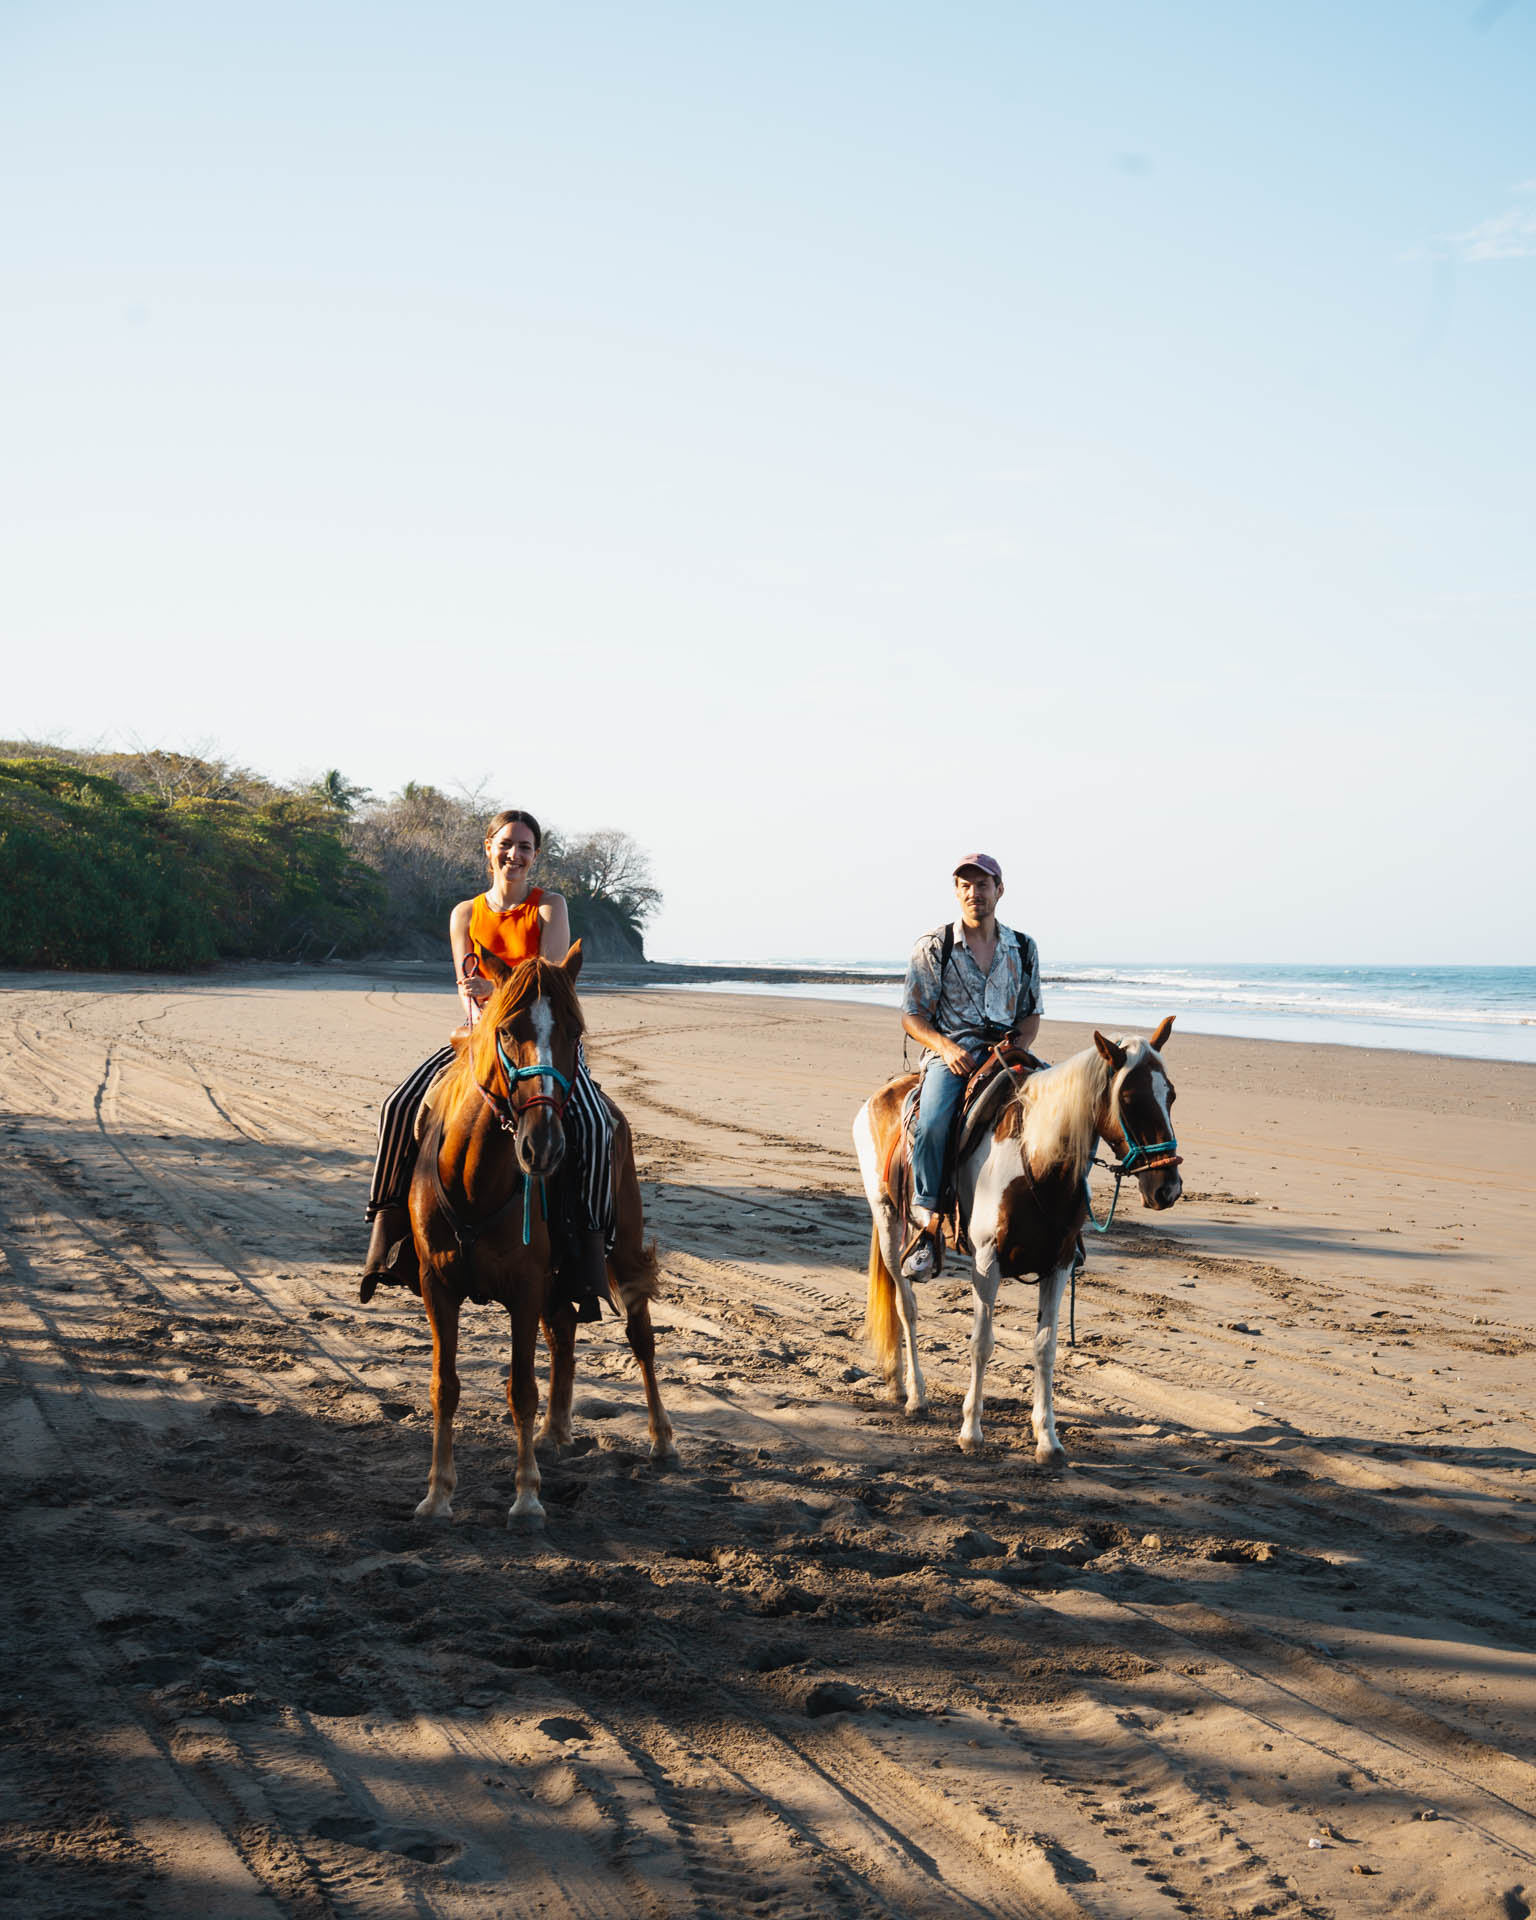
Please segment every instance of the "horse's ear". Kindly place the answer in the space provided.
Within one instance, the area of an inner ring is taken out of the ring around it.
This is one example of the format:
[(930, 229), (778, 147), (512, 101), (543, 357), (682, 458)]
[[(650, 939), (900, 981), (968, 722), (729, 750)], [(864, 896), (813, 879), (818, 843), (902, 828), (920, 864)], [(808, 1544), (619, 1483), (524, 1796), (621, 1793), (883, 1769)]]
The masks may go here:
[(581, 940), (578, 938), (571, 946), (562, 964), (562, 968), (573, 986), (580, 972), (582, 964)]
[(1125, 1064), (1128, 1056), (1126, 1050), (1095, 1029), (1093, 1039), (1099, 1051), (1114, 1071), (1119, 1071)]
[(1174, 1024), (1175, 1016), (1167, 1016), (1160, 1024), (1150, 1038), (1149, 1045), (1153, 1051), (1161, 1051), (1171, 1034)]
[(507, 980), (511, 970), (498, 956), (476, 943), (473, 950), (477, 959), (480, 973), (485, 977), (498, 983)]

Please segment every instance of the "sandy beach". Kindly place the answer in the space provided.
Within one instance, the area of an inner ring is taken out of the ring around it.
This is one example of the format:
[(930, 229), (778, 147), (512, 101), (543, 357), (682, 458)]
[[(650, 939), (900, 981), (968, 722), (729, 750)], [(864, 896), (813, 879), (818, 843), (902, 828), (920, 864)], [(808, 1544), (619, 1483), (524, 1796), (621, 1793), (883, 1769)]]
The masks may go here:
[[(490, 1308), (467, 1315), (455, 1522), (436, 1531), (411, 1520), (428, 1466), (428, 1338), (414, 1298), (355, 1299), (377, 1101), (457, 1017), (437, 977), (330, 970), (237, 970), (194, 979), (9, 975), (0, 1008), (3, 1619), (0, 1906), (50, 1916), (738, 1916), (1437, 1916), (1516, 1920), (1536, 1909), (1536, 1231), (1536, 1068), (1174, 1034), (1185, 1200), (1155, 1217), (1126, 1195), (1111, 1234), (1092, 1245), (1058, 1379), (1065, 1473), (1035, 1467), (1027, 1412), (1033, 1288), (1004, 1286), (982, 1454), (957, 1451), (970, 1290), (953, 1270), (923, 1292), (922, 1343), (933, 1417), (910, 1424), (891, 1402), (860, 1339), (868, 1229), (848, 1128), (858, 1104), (902, 1062), (896, 1015), (863, 1006), (586, 983), (592, 1069), (630, 1116), (664, 1274), (658, 1356), (682, 1461), (668, 1474), (647, 1463), (639, 1382), (615, 1322), (582, 1332), (573, 1452), (545, 1468), (546, 1533), (512, 1535), (502, 1322)], [(1064, 1059), (1089, 1031), (1046, 1022), (1039, 1050)]]

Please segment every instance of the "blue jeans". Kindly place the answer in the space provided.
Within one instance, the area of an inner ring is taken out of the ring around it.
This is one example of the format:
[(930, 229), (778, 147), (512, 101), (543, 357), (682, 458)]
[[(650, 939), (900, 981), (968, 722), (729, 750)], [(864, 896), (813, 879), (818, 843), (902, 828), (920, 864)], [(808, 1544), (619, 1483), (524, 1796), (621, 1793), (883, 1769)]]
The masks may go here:
[(952, 1073), (936, 1055), (924, 1069), (912, 1150), (913, 1204), (930, 1212), (938, 1207), (944, 1157), (953, 1121), (964, 1094), (968, 1077)]

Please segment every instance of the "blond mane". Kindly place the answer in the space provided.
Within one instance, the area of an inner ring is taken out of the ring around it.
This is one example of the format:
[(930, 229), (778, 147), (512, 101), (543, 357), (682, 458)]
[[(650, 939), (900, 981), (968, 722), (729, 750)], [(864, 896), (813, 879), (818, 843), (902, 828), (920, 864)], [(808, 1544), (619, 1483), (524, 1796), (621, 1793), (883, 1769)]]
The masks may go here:
[(1023, 1150), (1033, 1168), (1051, 1164), (1063, 1167), (1074, 1182), (1086, 1173), (1093, 1149), (1095, 1116), (1100, 1109), (1110, 1078), (1110, 1065), (1094, 1046), (1057, 1065), (1028, 1077), (1016, 1097), (1021, 1116)]

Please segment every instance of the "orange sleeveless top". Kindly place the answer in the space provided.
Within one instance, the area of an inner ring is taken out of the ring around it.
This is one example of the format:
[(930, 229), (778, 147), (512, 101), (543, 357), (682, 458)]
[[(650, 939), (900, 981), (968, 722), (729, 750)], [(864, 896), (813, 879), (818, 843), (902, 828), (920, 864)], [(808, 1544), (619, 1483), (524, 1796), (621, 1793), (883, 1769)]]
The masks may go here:
[(491, 907), (483, 894), (476, 897), (472, 907), (469, 931), (475, 945), (511, 966), (539, 954), (542, 928), (538, 909), (543, 897), (541, 888), (532, 888), (524, 902), (500, 912)]

